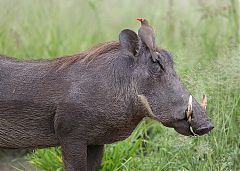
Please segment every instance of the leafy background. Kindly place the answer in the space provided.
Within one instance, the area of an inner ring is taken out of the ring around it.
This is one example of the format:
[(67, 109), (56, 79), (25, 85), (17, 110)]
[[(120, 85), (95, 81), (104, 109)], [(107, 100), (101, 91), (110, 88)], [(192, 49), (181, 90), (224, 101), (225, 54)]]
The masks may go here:
[[(46, 1), (36, 0), (0, 0), (0, 53), (20, 59), (47, 59), (76, 53), (86, 50), (99, 43), (118, 39), (118, 34), (122, 29), (127, 28), (137, 31), (140, 25), (134, 18), (141, 17), (147, 18), (155, 29), (157, 36), (157, 42), (159, 46), (168, 50), (173, 54), (176, 68), (183, 82), (199, 101), (203, 93), (207, 94), (209, 102), (208, 109), (209, 116), (214, 124), (215, 128), (209, 135), (189, 138), (178, 134), (173, 130), (165, 127), (158, 123), (147, 119), (143, 121), (127, 140), (110, 145), (106, 145), (105, 152), (101, 168), (102, 171), (133, 170), (151, 171), (171, 170), (240, 170), (240, 89), (240, 57), (239, 0), (198, 0), (194, 1), (186, 0), (154, 0), (150, 1), (136, 0), (85, 0), (73, 0), (69, 1), (59, 0), (50, 0)], [(35, 170), (58, 171), (63, 170), (63, 166), (59, 148), (37, 150), (23, 158), (0, 160), (0, 170)], [(5, 153), (1, 152), (0, 158), (4, 158)]]

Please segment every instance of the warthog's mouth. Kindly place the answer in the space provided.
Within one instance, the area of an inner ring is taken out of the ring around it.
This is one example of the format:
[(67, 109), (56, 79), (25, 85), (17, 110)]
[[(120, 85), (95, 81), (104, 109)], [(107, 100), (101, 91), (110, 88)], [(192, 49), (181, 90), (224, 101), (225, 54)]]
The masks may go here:
[[(174, 129), (179, 133), (188, 136), (193, 135), (197, 135), (193, 130), (191, 126), (190, 122), (186, 121), (185, 117), (184, 119), (180, 120), (177, 122), (173, 124)], [(149, 117), (151, 118), (159, 121), (158, 117), (155, 115), (154, 114), (149, 103), (147, 99), (144, 95), (138, 95), (138, 97), (146, 110), (147, 110), (148, 116)], [(189, 121), (192, 120), (188, 118), (191, 118), (192, 113), (192, 97), (190, 94), (188, 108), (186, 111), (187, 117)], [(164, 125), (168, 127), (173, 127), (168, 125), (163, 123)], [(188, 114), (187, 112), (188, 110)], [(189, 114), (190, 112), (191, 114)]]
[[(190, 94), (186, 112), (185, 110), (186, 117), (173, 123), (172, 126), (170, 126), (167, 124), (163, 124), (168, 127), (173, 127), (177, 132), (183, 135), (190, 136), (196, 136), (205, 134), (210, 131), (213, 127), (201, 127), (198, 129), (197, 129), (194, 131), (191, 125), (192, 125), (192, 116), (194, 112), (193, 113), (192, 101), (192, 97)], [(149, 117), (151, 118), (159, 121), (158, 117), (155, 115), (154, 114), (149, 103), (148, 104), (147, 98), (143, 95), (138, 95), (138, 97), (146, 110), (147, 110), (148, 116)], [(206, 109), (207, 103), (207, 99), (205, 95), (204, 94), (201, 106), (205, 109)]]

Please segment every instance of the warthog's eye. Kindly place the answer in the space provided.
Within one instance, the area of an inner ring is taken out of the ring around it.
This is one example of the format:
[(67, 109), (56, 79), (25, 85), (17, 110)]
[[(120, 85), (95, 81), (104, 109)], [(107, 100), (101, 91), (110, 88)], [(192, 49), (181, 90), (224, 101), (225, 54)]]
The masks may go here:
[(163, 63), (164, 62), (160, 59), (162, 58), (158, 58), (156, 62), (157, 63), (158, 63), (160, 67), (164, 72), (165, 70)]
[(153, 74), (156, 73), (157, 73), (161, 72), (161, 68), (159, 64), (157, 63), (152, 63), (150, 70)]
[(152, 61), (150, 65), (150, 72), (155, 75), (157, 75), (161, 73), (162, 71), (166, 71), (165, 70), (163, 62), (159, 56), (157, 59), (153, 60)]
[(158, 75), (162, 73), (163, 70), (164, 72), (163, 66), (162, 66), (157, 62), (152, 62), (149, 67), (149, 69), (150, 73), (154, 75)]
[(165, 70), (162, 59), (161, 60), (161, 56), (158, 52), (157, 55), (158, 53), (158, 57), (155, 62), (156, 64), (157, 62), (163, 71)]

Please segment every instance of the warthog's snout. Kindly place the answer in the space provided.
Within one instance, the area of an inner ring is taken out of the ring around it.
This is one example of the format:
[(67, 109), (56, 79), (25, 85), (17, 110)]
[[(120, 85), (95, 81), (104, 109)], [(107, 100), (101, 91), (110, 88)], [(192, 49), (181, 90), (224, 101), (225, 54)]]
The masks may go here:
[(209, 122), (207, 122), (207, 123), (203, 125), (194, 131), (195, 134), (199, 135), (203, 135), (207, 133), (213, 129), (215, 127)]
[(193, 135), (203, 135), (207, 133), (213, 129), (214, 127), (208, 119), (206, 113), (207, 102), (207, 98), (204, 94), (201, 105), (198, 104), (196, 100), (194, 101), (195, 107), (193, 107), (192, 97), (190, 94), (188, 104), (186, 111), (187, 122), (189, 123), (190, 127), (190, 129)]

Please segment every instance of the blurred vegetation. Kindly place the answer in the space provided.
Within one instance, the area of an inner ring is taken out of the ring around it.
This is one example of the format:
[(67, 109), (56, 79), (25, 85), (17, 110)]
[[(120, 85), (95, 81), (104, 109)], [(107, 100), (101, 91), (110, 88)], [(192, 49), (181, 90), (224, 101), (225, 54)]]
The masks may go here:
[[(176, 68), (184, 83), (192, 93), (200, 100), (203, 93), (207, 94), (209, 101), (208, 110), (209, 116), (216, 127), (210, 134), (200, 137), (185, 137), (168, 128), (154, 121), (144, 120), (127, 140), (110, 145), (106, 145), (102, 166), (102, 171), (121, 170), (150, 170), (154, 171), (171, 170), (240, 170), (240, 133), (240, 55), (239, 0), (199, 0), (195, 1), (185, 0), (178, 1), (174, 0), (154, 0), (150, 1), (128, 0), (121, 1), (113, 0), (92, 0), (84, 1), (74, 0), (70, 1), (56, 0), (43, 1), (39, 0), (10, 0), (0, 0), (0, 53), (10, 56), (14, 56), (20, 59), (44, 59), (73, 54), (91, 47), (99, 43), (118, 39), (118, 34), (121, 29), (128, 28), (138, 31), (139, 24), (134, 18), (143, 17), (148, 19), (155, 29), (159, 46), (168, 50), (173, 54)], [(48, 171), (63, 170), (59, 148), (37, 150), (27, 157), (29, 162), (40, 169)], [(18, 170), (27, 170), (23, 168)]]

